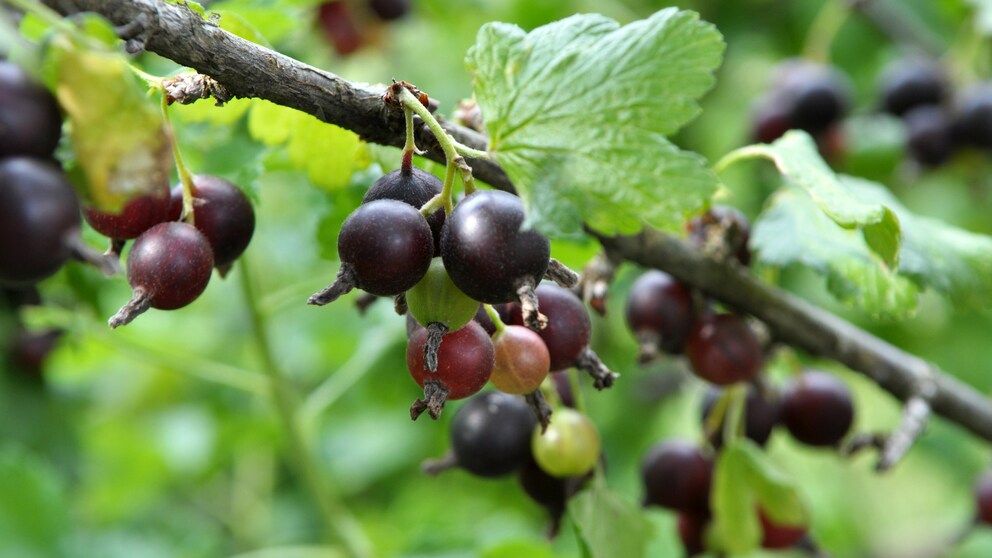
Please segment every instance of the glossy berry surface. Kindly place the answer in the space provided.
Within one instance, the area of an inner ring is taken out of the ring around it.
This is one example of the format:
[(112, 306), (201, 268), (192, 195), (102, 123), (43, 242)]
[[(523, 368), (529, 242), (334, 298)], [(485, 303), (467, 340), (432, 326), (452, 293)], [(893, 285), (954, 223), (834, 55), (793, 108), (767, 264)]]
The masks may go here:
[(649, 270), (641, 275), (630, 288), (626, 308), (626, 321), (629, 328), (639, 339), (651, 342), (664, 351), (671, 354), (681, 353), (687, 337), (695, 322), (695, 313), (691, 290), (668, 274), (657, 270)]
[[(770, 437), (779, 419), (780, 407), (777, 394), (763, 394), (752, 385), (748, 387), (744, 413), (744, 420), (745, 436), (759, 445), (764, 445)], [(711, 413), (717, 401), (725, 391), (716, 387), (711, 387), (704, 395), (702, 410), (702, 421), (705, 429)], [(716, 450), (724, 445), (724, 419), (710, 437), (710, 443)]]
[(373, 13), (381, 19), (387, 21), (399, 19), (407, 15), (410, 11), (412, 0), (369, 0), (368, 4)]
[(641, 471), (645, 489), (645, 504), (698, 514), (707, 514), (709, 510), (710, 491), (712, 482), (713, 462), (695, 445), (684, 440), (670, 439), (659, 443), (650, 448), (643, 461)]
[(451, 446), (459, 466), (477, 476), (496, 477), (508, 474), (521, 468), (530, 458), (530, 437), (537, 423), (534, 414), (522, 398), (496, 392), (488, 392), (474, 396), (458, 409), (452, 421), (451, 430)]
[[(591, 323), (588, 312), (581, 300), (570, 291), (555, 284), (546, 282), (539, 285), (536, 290), (540, 310), (548, 319), (548, 325), (537, 333), (546, 346), (550, 356), (550, 369), (557, 370), (565, 369), (574, 365), (579, 356), (588, 345), (591, 337)], [(512, 304), (510, 308), (510, 322), (516, 325), (523, 325), (523, 316), (520, 304)]]
[(846, 384), (831, 374), (818, 371), (807, 371), (792, 379), (783, 391), (781, 411), (781, 420), (795, 439), (803, 443), (814, 446), (832, 446), (838, 444), (845, 436), (853, 425), (854, 411), (852, 395)]
[(899, 117), (919, 106), (936, 105), (942, 104), (948, 94), (949, 88), (946, 77), (937, 64), (921, 60), (901, 60), (887, 67), (882, 74), (880, 95), (883, 110)]
[[(249, 199), (236, 185), (219, 177), (206, 175), (198, 175), (193, 178), (192, 192), (194, 197), (193, 219), (195, 227), (207, 238), (214, 252), (215, 266), (222, 267), (230, 265), (245, 251), (253, 235), (255, 224), (255, 216), (254, 209)], [(173, 220), (178, 219), (182, 208), (182, 186), (177, 184), (171, 191), (171, 216)]]
[(434, 373), (427, 371), (424, 364), (424, 348), (427, 342), (428, 331), (424, 328), (414, 331), (410, 338), (406, 355), (408, 370), (416, 382), (423, 388), (426, 381), (432, 380), (441, 382), (449, 391), (447, 399), (452, 400), (465, 398), (479, 392), (489, 380), (495, 364), (495, 352), (490, 338), (478, 324), (471, 322), (464, 327), (444, 336), (438, 352), (438, 370)]
[(545, 472), (553, 476), (560, 477), (567, 477), (583, 475), (593, 469), (598, 462), (601, 449), (601, 441), (596, 427), (588, 417), (577, 411), (567, 408), (556, 409), (552, 416), (550, 424), (542, 435), (540, 429), (535, 429), (532, 438), (532, 452), (535, 460)]
[(169, 220), (170, 214), (170, 199), (168, 189), (164, 187), (157, 193), (139, 195), (127, 201), (118, 213), (106, 212), (90, 207), (83, 207), (83, 216), (93, 229), (105, 236), (112, 239), (133, 239), (153, 226)]
[(979, 521), (988, 525), (992, 525), (992, 471), (986, 471), (977, 478), (974, 488), (974, 494), (976, 506), (976, 516)]
[(358, 207), (343, 223), (338, 238), (339, 259), (353, 267), (356, 286), (372, 294), (380, 296), (392, 296), (405, 292), (419, 282), (430, 266), (433, 253), (433, 241), (430, 228), (422, 215), (410, 205), (394, 200), (377, 200)]
[(735, 314), (712, 314), (700, 318), (688, 338), (685, 351), (693, 370), (699, 377), (718, 385), (727, 385), (752, 379), (763, 367), (763, 356), (759, 341), (742, 316)]
[[(400, 168), (390, 172), (376, 180), (363, 197), (362, 203), (366, 203), (380, 199), (391, 199), (401, 201), (419, 209), (442, 191), (443, 183), (434, 175), (415, 167), (411, 167), (407, 173)], [(430, 215), (427, 220), (434, 236), (435, 250), (435, 256), (440, 255), (440, 237), (445, 219), (445, 210), (441, 208)]]
[(509, 325), (493, 337), (495, 352), (495, 367), (490, 381), (496, 388), (505, 393), (521, 395), (530, 393), (538, 389), (550, 370), (550, 356), (547, 348), (538, 334), (523, 326)]
[(0, 161), (0, 284), (22, 285), (37, 282), (55, 273), (72, 254), (66, 242), (69, 235), (76, 234), (81, 225), (80, 208), (76, 195), (61, 169), (47, 161), (24, 157), (13, 157)]
[(949, 160), (953, 154), (955, 147), (951, 121), (945, 112), (940, 106), (918, 106), (903, 115), (906, 128), (906, 145), (908, 154), (915, 160), (925, 166), (937, 166)]
[(62, 119), (58, 105), (53, 95), (44, 87), (38, 83), (16, 64), (6, 61), (0, 61), (0, 158), (21, 155), (42, 158), (51, 157), (57, 145), (61, 134)]
[(522, 201), (514, 195), (500, 191), (479, 191), (461, 200), (447, 219), (441, 236), (441, 256), (454, 283), (465, 293), (478, 301), (492, 304), (508, 302), (516, 299), (518, 289), (525, 280), (537, 285), (544, 276), (550, 257), (550, 245), (547, 239), (535, 230), (522, 230), (525, 217)]
[(763, 532), (761, 546), (767, 549), (778, 550), (790, 548), (797, 544), (805, 537), (808, 530), (806, 526), (796, 525), (785, 525), (773, 523), (762, 510), (759, 510), (759, 517)]
[(433, 258), (427, 272), (419, 282), (405, 293), (409, 312), (420, 324), (425, 326), (430, 323), (438, 323), (444, 325), (450, 332), (459, 329), (473, 319), (480, 308), (479, 303), (461, 292), (450, 279), (440, 258)]
[(128, 281), (134, 290), (144, 292), (151, 300), (151, 307), (164, 310), (178, 309), (191, 303), (205, 290), (211, 275), (213, 264), (212, 252), (208, 241), (198, 230), (188, 224), (177, 222), (167, 222), (154, 226), (136, 239), (128, 255), (127, 266)]

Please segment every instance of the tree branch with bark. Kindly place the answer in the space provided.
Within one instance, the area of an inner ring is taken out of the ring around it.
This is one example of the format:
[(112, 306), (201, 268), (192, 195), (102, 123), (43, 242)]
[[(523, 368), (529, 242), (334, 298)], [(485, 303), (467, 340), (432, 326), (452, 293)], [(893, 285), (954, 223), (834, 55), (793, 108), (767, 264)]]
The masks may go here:
[[(715, 299), (766, 323), (775, 339), (819, 357), (831, 359), (865, 375), (906, 404), (902, 428), (891, 436), (883, 451), (883, 463), (888, 467), (909, 447), (922, 430), (931, 411), (992, 442), (992, 401), (933, 365), (874, 336), (844, 320), (759, 279), (735, 263), (714, 260), (675, 237), (647, 229), (639, 235), (627, 237), (608, 237), (589, 231), (601, 241), (611, 261), (630, 261), (646, 267), (660, 269)], [(321, 120), (354, 131), (366, 141), (400, 148), (405, 143), (403, 112), (389, 110), (381, 100), (385, 88), (357, 84), (228, 33), (187, 6), (155, 0), (45, 0), (47, 4), (65, 16), (86, 10), (99, 13), (115, 25), (129, 52), (151, 51), (208, 76), (231, 97), (261, 98), (308, 113)], [(493, 160), (467, 159), (474, 176), (501, 190), (514, 191), (513, 185), (501, 167)], [(485, 151), (488, 138), (471, 129), (442, 121), (445, 131), (463, 145)], [(424, 125), (418, 126), (418, 145), (427, 149), (426, 157), (443, 163), (444, 155), (432, 133)]]

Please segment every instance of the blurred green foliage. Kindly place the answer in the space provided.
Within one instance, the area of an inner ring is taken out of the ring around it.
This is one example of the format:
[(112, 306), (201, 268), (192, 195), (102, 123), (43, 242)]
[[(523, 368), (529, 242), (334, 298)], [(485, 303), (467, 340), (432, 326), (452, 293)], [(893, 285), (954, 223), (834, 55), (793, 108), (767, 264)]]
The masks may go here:
[[(237, 101), (220, 110), (208, 103), (171, 109), (186, 163), (193, 171), (230, 177), (254, 196), (258, 218), (254, 240), (245, 257), (225, 280), (215, 276), (205, 295), (177, 313), (153, 311), (113, 333), (104, 322), (130, 296), (126, 281), (73, 264), (40, 286), (47, 305), (23, 309), (17, 317), (29, 328), (58, 327), (67, 331), (46, 365), (43, 387), (10, 373), (0, 377), (0, 557), (136, 558), (238, 556), (242, 558), (342, 557), (341, 549), (323, 546), (321, 519), (296, 471), (271, 394), (260, 345), (270, 342), (276, 365), (299, 393), (298, 418), (305, 437), (316, 451), (318, 470), (357, 535), (381, 557), (579, 557), (577, 530), (592, 530), (593, 496), (586, 496), (576, 526), (567, 520), (558, 539), (547, 541), (545, 513), (526, 498), (513, 479), (481, 480), (456, 470), (434, 478), (419, 473), (419, 462), (445, 453), (453, 403), (438, 422), (408, 420), (407, 407), (420, 392), (405, 370), (403, 321), (382, 301), (361, 317), (352, 304), (355, 294), (323, 309), (305, 306), (306, 296), (333, 280), (336, 231), (374, 177), (399, 164), (399, 150), (354, 144), (345, 134), (255, 101)], [(991, 556), (992, 533), (980, 529), (951, 550), (946, 543), (972, 518), (971, 482), (988, 463), (988, 445), (937, 418), (909, 456), (894, 471), (878, 476), (868, 455), (845, 461), (830, 453), (801, 447), (780, 432), (769, 443), (768, 457), (795, 480), (809, 507), (814, 538), (834, 557)], [(647, 0), (418, 0), (410, 17), (387, 25), (373, 20), (361, 1), (349, 2), (369, 43), (348, 57), (335, 54), (316, 23), (315, 0), (227, 0), (202, 4), (222, 14), (224, 27), (354, 81), (381, 83), (394, 78), (413, 82), (440, 101), (443, 114), (472, 93), (463, 57), (484, 22), (509, 21), (528, 29), (579, 12), (598, 12), (626, 23), (672, 4)], [(856, 13), (841, 26), (830, 48), (831, 60), (852, 77), (858, 108), (845, 125), (848, 153), (838, 169), (884, 183), (910, 210), (975, 232), (992, 233), (989, 161), (969, 153), (939, 170), (921, 173), (902, 157), (900, 125), (875, 114), (877, 78), (884, 64), (908, 51)], [(599, 394), (583, 381), (588, 411), (601, 432), (607, 463), (606, 484), (629, 504), (641, 499), (640, 456), (655, 441), (672, 436), (700, 439), (699, 404), (703, 388), (676, 358), (639, 369), (634, 340), (623, 324), (623, 299), (638, 270), (624, 266), (611, 290), (608, 316), (594, 317), (594, 348), (622, 377), (613, 389)], [(724, 34), (728, 47), (715, 89), (702, 99), (703, 113), (674, 139), (681, 148), (701, 152), (711, 163), (748, 141), (748, 104), (766, 88), (773, 65), (803, 52), (822, 0), (687, 0), (678, 7), (696, 10)], [(992, 321), (987, 313), (956, 307), (932, 291), (922, 295), (914, 317), (879, 321), (833, 301), (820, 274), (787, 267), (777, 279), (792, 290), (957, 375), (985, 393), (992, 389), (987, 341)], [(985, 52), (990, 45), (966, 0), (891, 0), (884, 3), (910, 19), (941, 44), (958, 85), (991, 78)], [(785, 350), (768, 368), (775, 382), (808, 364), (837, 372), (855, 390), (858, 431), (891, 430), (901, 411), (893, 399), (863, 377)], [(766, 169), (746, 165), (724, 174), (723, 200), (756, 216), (781, 180)], [(680, 555), (672, 512), (646, 510), (650, 556)], [(553, 254), (578, 269), (597, 251), (590, 241), (555, 242)], [(146, 53), (136, 60), (147, 71), (162, 76), (178, 69), (170, 62)], [(265, 341), (251, 326), (252, 305), (264, 321)], [(0, 316), (0, 335), (10, 338), (14, 316)], [(94, 247), (105, 242), (87, 230)]]

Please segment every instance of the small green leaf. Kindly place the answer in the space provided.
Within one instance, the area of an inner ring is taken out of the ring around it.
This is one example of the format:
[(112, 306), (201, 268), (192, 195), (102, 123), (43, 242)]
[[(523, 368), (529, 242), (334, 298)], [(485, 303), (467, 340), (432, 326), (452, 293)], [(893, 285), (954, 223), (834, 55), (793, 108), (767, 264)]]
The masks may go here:
[(793, 188), (787, 186), (774, 195), (769, 206), (754, 224), (751, 245), (762, 263), (775, 267), (784, 267), (794, 264), (805, 265), (825, 276), (828, 288), (840, 301), (860, 308), (870, 314), (878, 316), (905, 316), (916, 308), (918, 290), (915, 284), (892, 269), (868, 247), (866, 240), (858, 231), (842, 228), (830, 219), (805, 195)]
[(901, 233), (898, 220), (881, 204), (859, 199), (840, 179), (820, 157), (815, 143), (809, 135), (802, 131), (792, 130), (771, 144), (759, 144), (742, 148), (726, 156), (718, 165), (724, 167), (734, 162), (755, 157), (764, 157), (770, 159), (787, 179), (807, 193), (812, 198), (823, 213), (839, 225), (846, 228), (861, 228), (870, 248), (878, 250), (878, 255), (887, 263), (894, 264)]
[(746, 554), (758, 548), (762, 537), (762, 530), (756, 511), (756, 501), (749, 483), (751, 476), (751, 463), (746, 451), (741, 448), (740, 439), (724, 448), (717, 456), (713, 477), (712, 498), (713, 517), (712, 536), (713, 541), (730, 554)]
[(574, 497), (568, 504), (568, 511), (575, 524), (581, 541), (587, 548), (592, 558), (611, 558), (615, 557), (640, 558), (646, 555), (647, 543), (651, 529), (640, 508), (634, 504), (623, 499), (604, 487), (594, 486)]
[(58, 81), (55, 94), (72, 123), (71, 136), (75, 157), (85, 177), (84, 184), (77, 184), (87, 202), (103, 210), (116, 210), (129, 198), (167, 186), (173, 162), (170, 142), (164, 130), (161, 112), (157, 103), (147, 95), (147, 86), (132, 73), (126, 60), (118, 53), (76, 48), (69, 40), (56, 40), (53, 50), (57, 66)]
[(808, 525), (809, 519), (806, 507), (794, 482), (786, 476), (769, 460), (767, 455), (751, 440), (744, 438), (737, 441), (736, 445), (747, 465), (749, 470), (747, 482), (761, 508), (773, 523), (785, 525)]
[(583, 221), (603, 233), (636, 232), (645, 224), (672, 231), (680, 227), (687, 215), (704, 205), (715, 190), (718, 182), (701, 156), (679, 150), (665, 138), (696, 116), (700, 110), (696, 100), (714, 84), (713, 72), (721, 62), (724, 45), (720, 32), (691, 12), (668, 9), (622, 27), (610, 18), (589, 14), (573, 16), (526, 33), (514, 25), (495, 23), (484, 25), (466, 58), (474, 79), (474, 89), (489, 131), (491, 151), (517, 187), (537, 228), (552, 235), (577, 232)]

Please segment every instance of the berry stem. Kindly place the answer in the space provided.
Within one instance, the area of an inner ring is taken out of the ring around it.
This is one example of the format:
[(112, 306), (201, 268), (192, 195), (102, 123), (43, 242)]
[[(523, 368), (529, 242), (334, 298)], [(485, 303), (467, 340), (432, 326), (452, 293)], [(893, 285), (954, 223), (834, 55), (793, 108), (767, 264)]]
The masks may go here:
[(525, 326), (535, 331), (540, 331), (546, 328), (548, 323), (548, 318), (539, 312), (539, 302), (535, 290), (535, 280), (531, 277), (527, 275), (520, 283), (517, 289), (517, 293), (521, 308), (523, 322)]
[(550, 258), (548, 267), (545, 274), (545, 278), (553, 281), (563, 288), (570, 289), (574, 288), (579, 283), (580, 275), (556, 259)]
[(410, 409), (410, 413), (411, 419), (416, 420), (425, 410), (428, 411), (431, 418), (435, 420), (439, 418), (447, 399), (449, 391), (442, 383), (434, 380), (429, 380), (424, 383), (424, 399), (419, 399), (414, 402)]
[[(447, 173), (452, 173), (457, 169), (460, 173), (467, 194), (475, 191), (475, 187), (471, 169), (459, 153), (458, 148), (459, 144), (449, 135), (444, 130), (439, 123), (430, 112), (410, 90), (405, 87), (400, 87), (397, 97), (405, 111), (411, 111), (421, 118), (435, 136), (445, 155), (447, 166)], [(469, 150), (473, 152), (470, 156), (476, 157), (485, 156), (484, 152), (469, 149), (465, 146), (461, 146), (463, 150)], [(451, 208), (450, 202), (446, 201), (445, 206), (450, 214)], [(445, 183), (447, 188), (448, 181), (446, 178)], [(450, 191), (448, 195), (450, 200)]]
[(435, 476), (445, 471), (458, 467), (459, 465), (457, 458), (453, 452), (449, 450), (445, 455), (437, 459), (428, 459), (421, 463), (421, 471), (426, 474), (431, 476)]
[(532, 410), (540, 425), (542, 435), (545, 431), (550, 423), (550, 419), (553, 412), (552, 408), (546, 400), (543, 393), (540, 388), (532, 392), (525, 395), (525, 399)]
[(412, 172), (412, 159), (414, 154), (422, 154), (415, 145), (414, 123), (413, 119), (414, 113), (411, 109), (404, 107), (405, 124), (406, 132), (406, 139), (402, 154), (401, 173), (405, 176), (410, 176)]
[(575, 367), (589, 374), (594, 379), (594, 386), (597, 390), (601, 390), (611, 387), (616, 379), (620, 376), (618, 373), (611, 371), (591, 348), (586, 346), (575, 362)]
[(438, 322), (432, 322), (427, 325), (428, 336), (424, 349), (424, 365), (425, 369), (433, 373), (437, 373), (438, 363), (438, 353), (444, 336), (448, 331), (448, 327)]
[(117, 313), (108, 320), (108, 325), (113, 329), (130, 323), (138, 316), (142, 314), (151, 308), (152, 298), (144, 289), (136, 288), (133, 292), (133, 296)]
[(335, 280), (332, 284), (318, 292), (310, 296), (307, 303), (312, 305), (323, 306), (336, 300), (341, 296), (353, 290), (356, 286), (356, 280), (353, 267), (350, 264), (342, 262), (340, 266)]
[(306, 486), (308, 492), (320, 511), (326, 532), (339, 539), (347, 549), (350, 556), (363, 558), (372, 556), (371, 545), (358, 521), (340, 502), (340, 497), (327, 481), (327, 477), (320, 471), (313, 452), (302, 435), (300, 425), (296, 418), (297, 397), (291, 385), (277, 363), (265, 319), (256, 302), (258, 298), (250, 266), (243, 255), (240, 260), (242, 266), (241, 281), (243, 300), (249, 314), (252, 330), (261, 360), (263, 371), (269, 379), (269, 395), (276, 410), (287, 441), (289, 455), (284, 456)]
[(182, 184), (183, 200), (183, 204), (182, 219), (190, 225), (195, 225), (193, 186), (193, 177), (184, 163), (179, 146), (175, 131), (169, 116), (167, 97), (163, 90), (161, 105), (163, 118), (163, 127), (168, 138), (171, 144), (178, 175)]
[(744, 417), (747, 395), (747, 383), (738, 383), (727, 388), (725, 395), (727, 400), (723, 436), (725, 443), (730, 443), (744, 436), (744, 428), (745, 424)]
[(704, 444), (712, 440), (717, 439), (717, 433), (721, 426), (725, 426), (725, 419), (727, 415), (730, 399), (730, 390), (724, 390), (717, 399), (714, 404), (704, 423)]
[(107, 253), (101, 253), (88, 245), (82, 238), (78, 229), (69, 232), (64, 238), (64, 243), (71, 253), (73, 258), (79, 261), (86, 263), (95, 267), (109, 277), (120, 273), (121, 269), (119, 259), (119, 255), (115, 255)]
[(505, 329), (505, 325), (502, 320), (499, 314), (491, 304), (483, 304), (483, 308), (493, 323), (496, 330), (494, 337), (502, 333)]
[(835, 2), (831, 1), (824, 4), (815, 17), (808, 31), (803, 51), (803, 58), (822, 63), (827, 63), (830, 58), (830, 50), (836, 36), (840, 29), (846, 21), (851, 11), (848, 2)]

